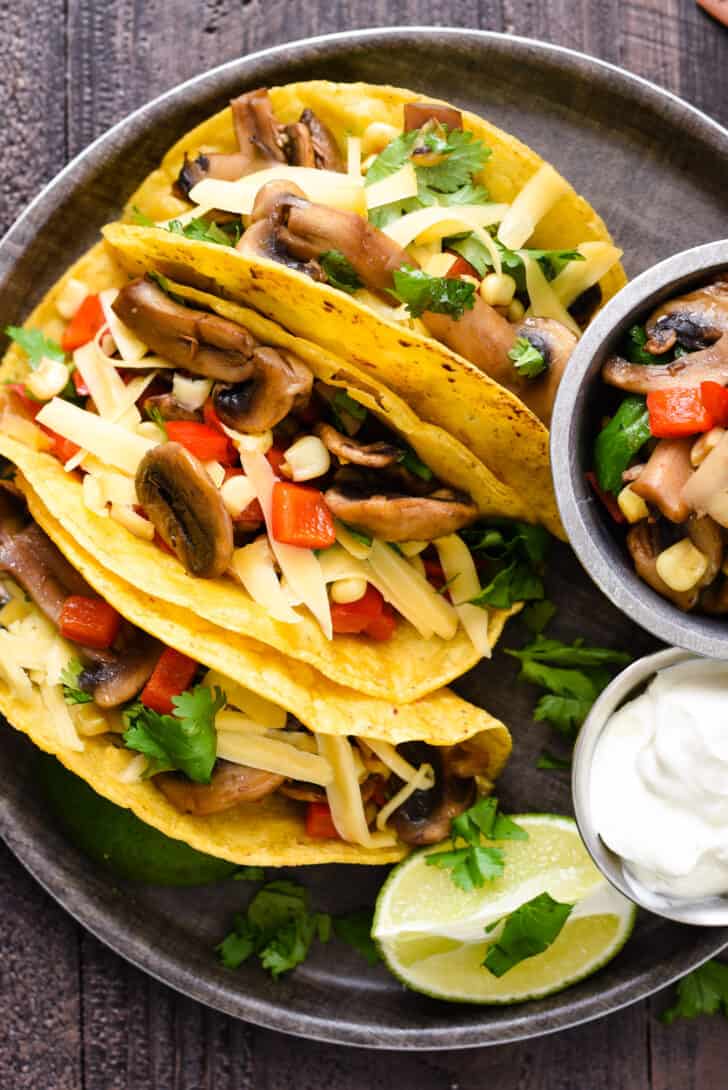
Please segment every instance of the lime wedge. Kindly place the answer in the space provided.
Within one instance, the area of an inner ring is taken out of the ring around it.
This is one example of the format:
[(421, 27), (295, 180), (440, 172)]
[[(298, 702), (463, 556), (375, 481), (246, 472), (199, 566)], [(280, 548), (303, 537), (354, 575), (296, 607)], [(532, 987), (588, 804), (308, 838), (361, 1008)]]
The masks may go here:
[[(496, 842), (506, 856), (504, 875), (466, 894), (453, 884), (448, 871), (425, 864), (428, 851), (443, 849), (441, 845), (413, 854), (393, 869), (378, 897), (373, 932), (388, 968), (409, 988), (445, 1000), (488, 1004), (513, 1003), (548, 995), (581, 980), (606, 964), (622, 948), (634, 925), (636, 907), (606, 882), (587, 854), (572, 819), (554, 815), (531, 814), (513, 817), (529, 834), (529, 840)], [(498, 932), (486, 937), (485, 928), (544, 891), (556, 900), (576, 905), (555, 942), (543, 953), (523, 960), (499, 978), (481, 965)]]

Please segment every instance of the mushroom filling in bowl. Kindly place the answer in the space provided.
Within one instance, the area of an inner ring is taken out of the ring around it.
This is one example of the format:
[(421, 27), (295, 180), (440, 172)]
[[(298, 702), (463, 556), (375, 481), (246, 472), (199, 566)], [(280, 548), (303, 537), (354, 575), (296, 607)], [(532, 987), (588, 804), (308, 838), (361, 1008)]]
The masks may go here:
[(91, 739), (107, 738), (117, 750), (129, 752), (117, 775), (126, 784), (149, 779), (178, 812), (204, 817), (277, 795), (287, 799), (310, 839), (338, 839), (371, 848), (397, 844), (421, 845), (440, 841), (448, 832), (450, 819), (470, 806), (479, 790), (490, 791), (495, 759), (487, 735), (474, 735), (449, 747), (416, 741), (395, 745), (381, 739), (324, 735), (307, 728), (280, 706), (150, 636), (126, 620), (86, 582), (8, 488), (0, 490), (0, 656), (3, 679), (11, 684), (21, 703), (38, 691), (50, 723), (65, 750), (83, 751)]
[(626, 543), (638, 576), (681, 609), (717, 614), (728, 613), (728, 569), (724, 557), (728, 526), (728, 280), (724, 274), (701, 288), (660, 305), (643, 324), (631, 327), (620, 354), (612, 355), (602, 367), (601, 380), (620, 394), (610, 417), (604, 420), (593, 449), (594, 469), (588, 476), (595, 491), (616, 523), (627, 526)]
[[(83, 503), (88, 510), (175, 555), (187, 572), (202, 579), (233, 578), (273, 620), (295, 625), (306, 607), (329, 640), (336, 634), (387, 641), (403, 618), (423, 637), (450, 640), (463, 631), (480, 655), (490, 654), (488, 607), (507, 608), (524, 597), (542, 596), (542, 589), (525, 586), (519, 553), (542, 556), (546, 532), (520, 523), (478, 524), (478, 507), (468, 494), (441, 481), (387, 421), (357, 400), (357, 389), (323, 383), (294, 352), (260, 343), (244, 326), (175, 297), (167, 280), (135, 279), (122, 288), (77, 297), (59, 347), (44, 339), (43, 357), (23, 384), (8, 384), (2, 397), (3, 432), (52, 455), (82, 481)], [(30, 350), (38, 331), (10, 330), (22, 346)]]

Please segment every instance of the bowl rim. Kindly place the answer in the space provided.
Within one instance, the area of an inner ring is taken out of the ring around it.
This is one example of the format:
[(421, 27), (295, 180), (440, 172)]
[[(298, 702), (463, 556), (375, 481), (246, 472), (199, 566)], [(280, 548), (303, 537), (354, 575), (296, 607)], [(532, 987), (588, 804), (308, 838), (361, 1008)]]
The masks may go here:
[(605, 529), (598, 502), (586, 481), (581, 449), (586, 393), (595, 381), (603, 356), (634, 321), (674, 293), (696, 286), (714, 274), (728, 269), (728, 237), (678, 252), (643, 272), (618, 292), (597, 315), (575, 347), (557, 392), (551, 426), (550, 453), (558, 509), (570, 543), (585, 571), (613, 604), (647, 631), (671, 645), (696, 653), (728, 660), (728, 626), (722, 621), (704, 614), (684, 614), (640, 579), (626, 561), (626, 552)]

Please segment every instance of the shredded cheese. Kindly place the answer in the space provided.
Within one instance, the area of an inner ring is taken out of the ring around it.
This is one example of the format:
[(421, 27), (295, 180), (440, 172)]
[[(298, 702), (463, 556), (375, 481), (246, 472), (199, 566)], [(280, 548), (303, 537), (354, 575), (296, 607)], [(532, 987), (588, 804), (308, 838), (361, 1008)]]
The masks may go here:
[(98, 293), (107, 326), (119, 353), (125, 363), (138, 363), (148, 351), (148, 346), (126, 326), (116, 314), (113, 308), (113, 304), (118, 294), (118, 289), (111, 288)]
[(62, 746), (73, 751), (83, 751), (85, 747), (83, 742), (78, 733), (62, 694), (62, 689), (60, 685), (51, 685), (42, 683), (40, 687), (41, 697), (48, 714), (48, 720), (53, 726), (57, 733)]
[(366, 818), (352, 746), (346, 737), (316, 734), (316, 739), (319, 752), (329, 763), (333, 774), (331, 782), (326, 785), (327, 797), (334, 825), (341, 839), (367, 847), (371, 847), (371, 835)]
[(390, 817), (400, 806), (404, 804), (415, 791), (430, 789), (434, 783), (434, 771), (431, 765), (423, 763), (409, 782), (404, 783), (400, 790), (392, 797), (378, 813), (376, 819), (377, 829), (384, 830)]
[[(396, 749), (392, 744), (385, 741), (377, 740), (367, 737), (364, 741), (369, 748), (382, 762), (388, 768), (404, 781), (408, 783), (416, 776), (420, 770), (411, 765)], [(427, 786), (431, 787), (434, 783), (434, 775), (431, 775), (431, 781)]]
[(190, 200), (199, 205), (248, 216), (252, 213), (256, 196), (261, 187), (273, 180), (285, 180), (295, 183), (306, 195), (310, 201), (334, 208), (366, 214), (363, 178), (355, 178), (345, 173), (306, 167), (289, 166), (281, 164), (248, 175), (236, 181), (227, 181), (209, 178), (204, 179), (192, 188), (189, 195)]
[(418, 182), (414, 166), (410, 160), (396, 172), (366, 187), (365, 191), (366, 205), (369, 210), (385, 205), (418, 196)]
[(129, 784), (139, 782), (143, 779), (147, 769), (148, 761), (147, 757), (143, 753), (139, 753), (131, 757), (121, 772), (119, 772), (117, 778), (123, 783)]
[[(401, 246), (405, 248), (416, 240), (420, 243), (436, 242), (446, 237), (463, 233), (463, 230), (471, 231), (477, 227), (483, 228), (501, 222), (509, 209), (508, 204), (493, 204), (450, 206), (434, 206), (423, 208), (407, 214), (394, 221), (383, 229), (386, 234)], [(378, 183), (367, 188), (367, 193), (376, 188)]]
[(219, 687), (226, 695), (227, 705), (237, 708), (246, 715), (268, 729), (281, 729), (285, 727), (287, 720), (287, 714), (286, 710), (269, 700), (251, 691), (232, 679), (214, 670), (210, 670), (205, 677), (203, 684), (210, 688)]
[(569, 262), (551, 283), (551, 289), (564, 307), (568, 307), (585, 291), (601, 280), (604, 275), (620, 260), (623, 251), (610, 243), (602, 241), (581, 243), (577, 248), (586, 260)]
[(273, 564), (273, 557), (268, 540), (264, 535), (253, 542), (234, 551), (231, 564), (232, 573), (242, 584), (252, 599), (266, 609), (273, 618), (287, 624), (299, 623), (302, 618), (292, 608), (281, 586)]
[(546, 214), (568, 190), (568, 183), (548, 164), (543, 164), (528, 181), (517, 195), (503, 219), (498, 232), (498, 239), (503, 245), (512, 250), (520, 249), (532, 235), (537, 225)]
[(526, 315), (538, 317), (555, 319), (565, 326), (578, 337), (581, 330), (564, 305), (560, 302), (551, 285), (547, 280), (537, 260), (528, 255), (526, 251), (520, 251), (525, 268), (527, 289), (530, 301), (530, 305)]
[(31, 700), (33, 695), (33, 687), (29, 678), (17, 656), (17, 643), (7, 631), (0, 629), (0, 674), (5, 680), (13, 693), (21, 700), (27, 702)]
[(362, 174), (361, 159), (361, 138), (349, 135), (347, 138), (347, 174), (360, 182)]
[(325, 787), (332, 783), (334, 773), (325, 755), (312, 754), (276, 738), (264, 736), (258, 733), (245, 734), (218, 729), (217, 740), (217, 754), (219, 758), (296, 780), (312, 783)]
[(414, 569), (407, 560), (385, 543), (374, 539), (369, 560), (375, 578), (371, 580), (400, 613), (409, 620), (426, 640), (434, 633), (446, 640), (452, 639), (458, 627), (458, 618), (453, 606), (437, 593), (424, 576)]
[(477, 651), (484, 657), (491, 657), (491, 647), (488, 628), (489, 615), (488, 610), (471, 604), (471, 600), (478, 594), (481, 588), (477, 570), (470, 551), (464, 541), (455, 533), (434, 541), (444, 574), (450, 596), (461, 622)]
[(367, 558), (371, 550), (371, 544), (366, 544), (357, 537), (339, 520), (335, 520), (335, 528), (337, 541), (350, 555), (356, 559), (362, 560)]
[(60, 398), (54, 398), (43, 407), (36, 417), (39, 423), (94, 454), (101, 460), (120, 469), (129, 475), (134, 476), (139, 464), (146, 453), (158, 444), (142, 437), (115, 423), (107, 421), (100, 417)]

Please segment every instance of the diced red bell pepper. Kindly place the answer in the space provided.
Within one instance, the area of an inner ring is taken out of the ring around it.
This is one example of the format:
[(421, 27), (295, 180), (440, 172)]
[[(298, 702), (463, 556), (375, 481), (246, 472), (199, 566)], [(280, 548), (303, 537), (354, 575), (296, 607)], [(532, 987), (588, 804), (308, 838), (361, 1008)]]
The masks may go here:
[[(482, 279), (475, 267), (463, 257), (458, 254), (454, 254), (456, 259), (446, 274), (446, 278), (459, 278), (466, 275), (474, 278), (480, 281)], [(454, 251), (446, 251), (450, 254)]]
[(102, 599), (71, 594), (64, 602), (60, 615), (59, 630), (63, 637), (81, 645), (100, 650), (109, 648), (117, 637), (121, 621), (120, 614), (109, 604)]
[(81, 397), (89, 397), (90, 392), (80, 372), (79, 372), (77, 368), (72, 371), (72, 378), (77, 394)]
[(205, 424), (215, 429), (225, 435), (223, 426), (216, 412), (212, 398), (208, 398), (203, 407), (203, 417)]
[(362, 598), (350, 603), (331, 603), (331, 612), (333, 631), (342, 634), (359, 634), (368, 631), (369, 627), (381, 617), (384, 609), (384, 600), (380, 592), (372, 585), (368, 583), (366, 591)]
[(274, 446), (269, 449), (266, 454), (266, 458), (268, 461), (275, 474), (279, 476), (281, 475), (280, 470), (282, 464), (285, 460), (285, 452), (279, 448)]
[(701, 382), (700, 393), (702, 402), (713, 421), (713, 425), (725, 428), (728, 427), (728, 389), (719, 383), (711, 381)]
[(179, 443), (202, 462), (213, 461), (228, 463), (235, 460), (235, 451), (228, 437), (206, 424), (195, 421), (166, 421), (165, 426), (169, 440)]
[(272, 519), (271, 532), (275, 540), (282, 543), (312, 549), (327, 548), (335, 543), (336, 536), (333, 518), (321, 491), (311, 487), (277, 480), (273, 487), (272, 496)]
[(650, 391), (646, 397), (650, 429), (653, 435), (660, 438), (668, 438), (686, 436), (709, 430), (713, 425), (713, 419), (702, 401), (700, 389), (695, 387), (676, 387)]
[(590, 471), (585, 474), (586, 478), (596, 495), (601, 501), (614, 521), (622, 525), (627, 521), (619, 506), (615, 497), (610, 493), (603, 491), (599, 485), (595, 471)]
[(438, 590), (445, 586), (446, 580), (444, 571), (439, 561), (434, 559), (425, 557), (423, 560), (427, 580)]
[(165, 648), (140, 696), (141, 702), (161, 714), (171, 714), (174, 710), (172, 697), (179, 695), (188, 689), (199, 666), (195, 660), (171, 648)]
[(80, 446), (55, 432), (43, 425), (40, 425), (42, 431), (44, 431), (52, 441), (52, 446), (50, 452), (60, 461), (64, 463), (77, 454), (81, 448)]
[(329, 805), (324, 802), (308, 802), (305, 823), (305, 829), (307, 836), (317, 839), (340, 839), (339, 834), (333, 822)]
[(363, 632), (363, 634), (379, 642), (385, 642), (393, 636), (397, 623), (394, 611), (385, 603), (382, 611), (380, 615), (369, 622)]
[(8, 385), (8, 389), (17, 401), (17, 408), (26, 416), (31, 419), (34, 419), (45, 403), (32, 397), (23, 383), (13, 383)]
[(65, 352), (71, 352), (91, 341), (105, 323), (105, 319), (100, 299), (97, 294), (86, 296), (66, 328), (61, 338), (61, 346)]

